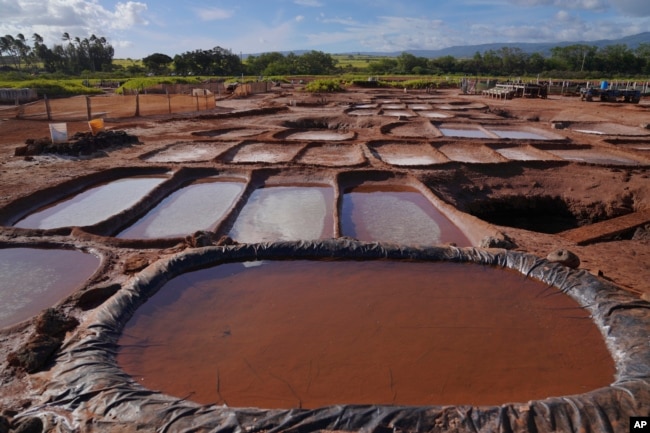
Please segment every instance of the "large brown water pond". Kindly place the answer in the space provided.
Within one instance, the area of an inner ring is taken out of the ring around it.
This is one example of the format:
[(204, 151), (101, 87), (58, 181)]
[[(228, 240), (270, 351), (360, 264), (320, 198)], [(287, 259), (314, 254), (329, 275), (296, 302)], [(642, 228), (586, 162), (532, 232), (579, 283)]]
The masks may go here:
[(353, 261), (274, 261), (266, 262), (232, 263), (187, 273), (174, 278), (140, 308), (126, 325), (119, 343), (118, 364), (145, 387), (203, 403), (225, 404), (236, 407), (311, 408), (334, 404), (387, 404), (410, 405), (453, 404), (490, 405), (587, 392), (612, 383), (615, 369), (601, 335), (585, 310), (557, 289), (512, 271), (479, 265), (442, 262)]
[(93, 255), (71, 250), (24, 248), (5, 248), (0, 250), (0, 328), (18, 323), (37, 314), (42, 310), (52, 306), (76, 289), (95, 272), (99, 264), (99, 259)]
[(346, 191), (343, 197), (341, 220), (342, 234), (364, 241), (375, 242), (383, 242), (415, 246), (453, 243), (459, 246), (469, 246), (470, 242), (460, 229), (439, 211), (425, 196), (415, 189), (403, 186), (367, 184), (355, 187)]

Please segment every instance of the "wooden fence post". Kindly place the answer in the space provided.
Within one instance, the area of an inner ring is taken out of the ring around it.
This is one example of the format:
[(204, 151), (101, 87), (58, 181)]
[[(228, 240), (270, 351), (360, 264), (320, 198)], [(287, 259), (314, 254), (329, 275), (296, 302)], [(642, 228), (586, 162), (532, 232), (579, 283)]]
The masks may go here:
[(51, 114), (51, 110), (48, 98), (47, 99), (47, 95), (44, 95), (44, 99), (46, 111), (47, 120), (49, 121), (52, 120)]
[(140, 116), (139, 103), (139, 91), (136, 91), (135, 106), (135, 117), (139, 117)]
[(85, 96), (86, 100), (87, 116), (87, 120), (89, 120), (89, 122), (92, 118), (91, 111), (91, 101), (89, 96)]
[(171, 97), (168, 90), (166, 90), (167, 97), (168, 101), (168, 114), (172, 114), (171, 103)]

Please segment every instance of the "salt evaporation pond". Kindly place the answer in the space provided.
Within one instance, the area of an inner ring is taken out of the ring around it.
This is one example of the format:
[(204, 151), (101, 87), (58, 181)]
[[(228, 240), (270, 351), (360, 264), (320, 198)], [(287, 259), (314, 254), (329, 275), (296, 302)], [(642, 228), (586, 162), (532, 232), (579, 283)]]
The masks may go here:
[(526, 146), (519, 146), (515, 147), (508, 147), (498, 148), (494, 150), (506, 158), (512, 160), (528, 161), (531, 160), (548, 160), (555, 159), (553, 156), (546, 153), (535, 148)]
[(345, 192), (343, 199), (341, 222), (343, 235), (352, 237), (363, 241), (380, 242), (415, 246), (451, 243), (461, 246), (469, 246), (470, 242), (463, 233), (436, 208), (425, 196), (416, 190), (401, 186), (378, 185), (361, 185)]
[(333, 191), (332, 187), (308, 186), (270, 186), (257, 189), (252, 193), (235, 222), (229, 235), (238, 242), (249, 243), (286, 240), (313, 240), (333, 237)]
[(400, 110), (386, 110), (381, 113), (385, 116), (402, 117), (412, 117), (416, 115), (412, 113), (412, 112)]
[(409, 155), (387, 154), (382, 154), (381, 159), (385, 161), (386, 163), (397, 166), (414, 166), (429, 165), (433, 164), (440, 163), (440, 160), (428, 155)]
[(537, 133), (526, 131), (513, 130), (499, 129), (489, 129), (489, 131), (497, 135), (501, 138), (515, 139), (542, 140), (548, 140), (548, 137)]
[(166, 177), (134, 177), (120, 179), (94, 187), (42, 209), (17, 222), (14, 226), (22, 228), (53, 229), (53, 228), (79, 226), (80, 227), (92, 225), (104, 220), (134, 205), (150, 191), (167, 179)]
[(413, 110), (431, 110), (432, 106), (429, 104), (410, 104), (408, 107)]
[(588, 150), (571, 149), (563, 150), (550, 149), (546, 151), (565, 160), (585, 162), (593, 164), (614, 165), (639, 165), (639, 161), (603, 151), (597, 151), (592, 149)]
[(277, 144), (263, 143), (249, 143), (240, 147), (232, 158), (232, 162), (239, 163), (273, 163), (288, 162), (292, 160), (298, 153), (302, 149), (302, 145)]
[(458, 128), (438, 127), (440, 131), (444, 136), (464, 138), (492, 138), (483, 131), (478, 129), (462, 129)]
[(65, 297), (69, 295), (91, 276), (99, 266), (99, 258), (79, 251), (56, 249), (15, 248), (0, 249), (0, 328), (16, 324), (38, 314), (43, 310), (54, 305)]
[(117, 364), (143, 386), (201, 403), (245, 407), (278, 408), (312, 408), (339, 404), (438, 405), (492, 405), (582, 393), (607, 386), (614, 380), (614, 362), (588, 312), (554, 287), (509, 270), (481, 265), (444, 262), (348, 261), (285, 261), (223, 264), (174, 277), (134, 313), (119, 341)]
[(313, 131), (309, 131), (295, 132), (289, 134), (286, 138), (290, 140), (305, 140), (328, 141), (339, 141), (348, 140), (354, 137), (354, 133), (339, 132), (335, 130), (317, 130)]
[(212, 230), (225, 215), (244, 189), (244, 183), (211, 180), (191, 184), (172, 193), (151, 210), (141, 219), (118, 235), (119, 238), (132, 238), (144, 239), (178, 237), (185, 236), (200, 230)]
[(449, 118), (453, 116), (451, 116), (447, 114), (437, 112), (425, 111), (420, 111), (419, 110), (418, 115), (422, 117), (433, 118)]
[(182, 162), (205, 161), (211, 160), (215, 158), (232, 147), (236, 143), (212, 143), (208, 144), (190, 143), (175, 145), (169, 148), (163, 150), (153, 155), (146, 157), (146, 160), (150, 162), (159, 162), (163, 163), (170, 162)]

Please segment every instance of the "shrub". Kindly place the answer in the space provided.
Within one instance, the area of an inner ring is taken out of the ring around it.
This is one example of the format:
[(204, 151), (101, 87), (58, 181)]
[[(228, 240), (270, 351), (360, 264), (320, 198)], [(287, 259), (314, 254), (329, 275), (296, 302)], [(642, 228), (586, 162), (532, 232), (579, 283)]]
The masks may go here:
[(340, 92), (345, 90), (342, 86), (340, 80), (330, 79), (319, 79), (310, 82), (305, 86), (305, 90), (309, 92), (320, 93), (327, 93)]

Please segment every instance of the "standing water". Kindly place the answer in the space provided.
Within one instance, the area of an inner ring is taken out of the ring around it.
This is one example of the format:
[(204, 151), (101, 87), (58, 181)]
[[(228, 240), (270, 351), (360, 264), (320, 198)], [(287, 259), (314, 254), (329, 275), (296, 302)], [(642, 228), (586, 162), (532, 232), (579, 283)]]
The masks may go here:
[(229, 235), (234, 239), (240, 242), (249, 243), (286, 240), (312, 240), (328, 238), (333, 236), (333, 191), (331, 187), (279, 186), (274, 186), (256, 189), (251, 195), (235, 223)]
[(17, 222), (14, 226), (24, 228), (53, 229), (53, 228), (79, 226), (80, 227), (92, 225), (104, 220), (134, 205), (144, 196), (167, 178), (163, 177), (135, 177), (121, 179), (93, 187), (83, 192), (44, 208)]
[(144, 386), (206, 404), (226, 404), (231, 407), (310, 408), (336, 404), (457, 405), (492, 405), (586, 392), (610, 384), (614, 377), (614, 365), (600, 334), (587, 312), (559, 290), (515, 272), (489, 266), (442, 262), (403, 262), (379, 261), (280, 261), (225, 264), (177, 276), (138, 309), (126, 326), (119, 342), (118, 364)]
[(97, 257), (77, 251), (52, 249), (20, 248), (6, 248), (0, 250), (0, 328), (18, 323), (35, 315), (45, 308), (51, 307), (81, 285), (97, 269), (99, 262)]
[(244, 188), (244, 184), (240, 182), (226, 182), (213, 180), (189, 185), (175, 192), (166, 198), (136, 223), (119, 234), (119, 238), (141, 238), (139, 239), (177, 237), (184, 236), (199, 230), (212, 230), (231, 207)]
[(447, 219), (426, 197), (416, 190), (399, 186), (385, 186), (360, 186), (348, 191), (344, 194), (341, 221), (343, 235), (350, 236), (363, 241), (374, 241), (416, 246), (421, 245), (436, 245), (448, 243), (454, 243), (460, 246), (469, 246), (470, 242), (457, 226)]

